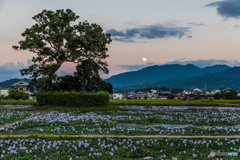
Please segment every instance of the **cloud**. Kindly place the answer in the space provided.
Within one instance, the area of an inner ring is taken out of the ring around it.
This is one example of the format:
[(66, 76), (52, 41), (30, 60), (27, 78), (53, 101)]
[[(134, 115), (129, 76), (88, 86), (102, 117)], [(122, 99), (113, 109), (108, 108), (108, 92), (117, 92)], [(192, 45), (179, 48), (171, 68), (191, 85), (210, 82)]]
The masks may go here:
[(239, 19), (240, 17), (240, 0), (223, 0), (225, 1), (220, 1), (208, 4), (208, 5), (205, 6), (208, 7), (217, 7), (216, 10), (217, 10), (217, 14), (221, 16), (226, 19), (231, 18)]
[[(25, 64), (22, 62), (17, 62), (17, 65), (16, 65), (12, 62), (5, 63), (1, 65), (0, 64), (0, 82), (14, 78), (30, 78), (30, 76), (21, 76), (19, 69), (20, 70), (26, 68), (34, 63), (29, 59), (27, 61), (27, 65), (23, 65)], [(60, 70), (55, 73), (60, 76), (67, 75), (72, 75), (72, 73), (69, 73), (63, 70)], [(1, 61), (0, 63), (1, 64)]]
[(14, 63), (10, 62), (9, 63), (5, 63), (1, 65), (0, 66), (0, 82), (3, 81), (14, 78), (29, 78), (29, 76), (21, 76), (20, 71), (18, 70), (20, 70), (27, 67), (28, 66), (25, 66), (23, 62), (18, 62), (16, 66)]
[(235, 25), (234, 28), (239, 28), (239, 26), (237, 25)]
[(129, 23), (125, 23), (128, 25), (135, 24), (135, 22), (127, 22)]
[(187, 36), (186, 33), (189, 32), (190, 28), (191, 27), (177, 27), (173, 25), (167, 27), (163, 25), (159, 24), (160, 25), (155, 25), (143, 26), (138, 28), (126, 29), (122, 31), (118, 31), (115, 29), (111, 29), (106, 32), (109, 33), (114, 37), (114, 40), (122, 42), (132, 42), (136, 41), (133, 39), (160, 39), (174, 37), (182, 38), (183, 36)]
[(134, 40), (122, 38), (114, 38), (115, 41), (124, 42), (136, 42)]
[(192, 38), (192, 36), (188, 35), (187, 38)]
[(224, 64), (229, 66), (232, 67), (236, 66), (240, 66), (240, 62), (238, 60), (234, 60), (218, 59), (200, 60), (194, 60), (178, 59), (179, 60), (169, 61), (171, 62), (160, 63), (150, 62), (146, 64), (140, 65), (119, 65), (120, 68), (123, 69), (130, 71), (134, 71), (139, 70), (146, 67), (156, 65), (176, 64), (184, 65), (191, 64), (192, 64), (198, 67), (203, 68), (208, 67), (206, 66), (211, 66), (219, 64), (224, 65)]
[(123, 32), (115, 30), (116, 29), (111, 29), (106, 32), (111, 33), (112, 36), (117, 36), (124, 37), (125, 35)]
[(12, 42), (14, 40), (7, 38), (9, 37), (0, 37), (0, 40), (3, 41), (7, 41)]
[(140, 65), (120, 65), (117, 67), (121, 67), (119, 68), (123, 69), (131, 71), (134, 71), (139, 70), (146, 67), (155, 65), (155, 63), (151, 62), (148, 63)]
[(200, 23), (187, 23), (187, 25), (196, 26), (206, 26), (206, 24)]

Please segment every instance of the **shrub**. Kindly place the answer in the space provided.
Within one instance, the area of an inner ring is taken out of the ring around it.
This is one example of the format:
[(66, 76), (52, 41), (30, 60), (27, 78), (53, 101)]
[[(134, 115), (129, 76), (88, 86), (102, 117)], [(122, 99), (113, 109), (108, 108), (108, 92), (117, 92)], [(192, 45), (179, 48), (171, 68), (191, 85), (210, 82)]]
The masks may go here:
[(109, 102), (109, 94), (110, 93), (101, 91), (97, 93), (76, 92), (75, 91), (67, 92), (66, 91), (64, 92), (62, 91), (58, 92), (54, 91), (56, 92), (41, 92), (37, 93), (37, 102), (39, 106), (46, 105), (62, 106), (75, 107), (83, 107), (96, 106), (100, 106), (107, 105)]
[(231, 89), (230, 92), (224, 94), (226, 100), (227, 99), (236, 99), (237, 96), (237, 92), (235, 90)]
[(8, 91), (9, 95), (8, 96), (9, 99), (20, 100), (20, 99), (24, 100), (28, 100), (29, 98), (29, 94), (24, 92), (25, 91), (18, 91), (10, 89)]
[(221, 94), (217, 92), (217, 93), (214, 94), (214, 99), (220, 99), (221, 98)]

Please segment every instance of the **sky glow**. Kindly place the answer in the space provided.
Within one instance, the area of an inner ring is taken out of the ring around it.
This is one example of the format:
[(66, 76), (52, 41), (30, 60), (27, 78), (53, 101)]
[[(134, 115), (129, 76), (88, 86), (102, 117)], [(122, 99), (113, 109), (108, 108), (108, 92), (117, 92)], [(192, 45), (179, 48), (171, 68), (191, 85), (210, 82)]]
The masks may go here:
[[(240, 47), (239, 43), (240, 37), (240, 0), (199, 0), (195, 1), (189, 0), (174, 0), (170, 1), (162, 0), (141, 1), (137, 0), (118, 0), (114, 1), (106, 0), (92, 0), (88, 1), (80, 0), (71, 0), (67, 1), (61, 0), (41, 0), (36, 1), (28, 0), (0, 0), (0, 18), (1, 22), (0, 29), (0, 67), (1, 81), (14, 77), (21, 78), (19, 70), (29, 65), (29, 61), (34, 54), (27, 51), (15, 51), (11, 48), (23, 39), (20, 34), (27, 28), (29, 28), (36, 22), (31, 18), (45, 9), (54, 11), (57, 9), (70, 9), (80, 16), (79, 21), (86, 21), (101, 25), (105, 32), (112, 34), (113, 42), (108, 46), (108, 50), (109, 57), (107, 61), (109, 65), (109, 75), (100, 74), (103, 79), (119, 73), (129, 71), (136, 66), (144, 66), (154, 64), (160, 65), (172, 62), (182, 64), (186, 62), (191, 62), (198, 66), (200, 62), (202, 67), (217, 64), (226, 64), (230, 66), (239, 65), (240, 58), (239, 53)], [(75, 71), (74, 65), (70, 63), (64, 63), (60, 69), (62, 74), (69, 74)], [(142, 61), (142, 57), (147, 57), (147, 62)], [(10, 71), (6, 73), (6, 67)]]

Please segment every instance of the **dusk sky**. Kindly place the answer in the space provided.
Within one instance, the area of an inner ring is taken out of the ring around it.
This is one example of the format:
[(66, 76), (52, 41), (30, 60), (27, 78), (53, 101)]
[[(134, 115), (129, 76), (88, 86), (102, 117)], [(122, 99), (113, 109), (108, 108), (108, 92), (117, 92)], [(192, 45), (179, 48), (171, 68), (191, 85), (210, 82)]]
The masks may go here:
[[(191, 63), (202, 68), (207, 66), (211, 66), (217, 64), (225, 64), (231, 66), (240, 66), (240, 0), (225, 0), (223, 1), (213, 0), (135, 0), (46, 0), (0, 0), (0, 82), (12, 78), (22, 78), (18, 69), (26, 68), (31, 63), (31, 59), (36, 54), (26, 51), (16, 51), (12, 49), (12, 45), (18, 45), (18, 42), (24, 38), (20, 34), (37, 22), (31, 18), (45, 9), (54, 11), (58, 9), (70, 9), (81, 17), (77, 21), (86, 21), (101, 25), (105, 32), (112, 34), (113, 42), (107, 47), (109, 48), (107, 61), (109, 65), (109, 75), (101, 75), (102, 78), (107, 78), (113, 75), (124, 72), (137, 70), (147, 66), (167, 64), (184, 64)], [(66, 63), (60, 68), (59, 75), (72, 74), (75, 70), (74, 65), (70, 63)], [(143, 62), (143, 57), (147, 57), (147, 61)]]

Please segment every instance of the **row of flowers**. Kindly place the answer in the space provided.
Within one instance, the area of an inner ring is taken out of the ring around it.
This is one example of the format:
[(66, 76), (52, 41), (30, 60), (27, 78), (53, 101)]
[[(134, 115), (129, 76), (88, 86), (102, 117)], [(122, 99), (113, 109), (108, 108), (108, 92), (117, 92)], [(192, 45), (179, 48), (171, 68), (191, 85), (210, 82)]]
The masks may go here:
[(45, 113), (46, 112), (34, 111), (21, 111), (5, 110), (0, 110), (0, 125), (5, 125), (3, 124), (11, 123), (17, 121), (23, 120), (27, 118), (33, 117), (38, 115), (41, 114)]
[[(142, 140), (138, 139), (121, 139), (103, 138), (101, 139), (90, 139), (69, 141), (67, 140), (55, 140), (49, 141), (38, 139), (16, 139), (0, 140), (0, 155), (1, 159), (15, 159), (13, 158), (22, 159), (107, 159), (125, 159), (129, 158), (134, 159), (141, 159), (145, 157), (149, 157), (163, 159), (185, 159), (189, 158), (200, 159), (210, 159), (210, 151), (217, 152), (240, 152), (239, 144), (240, 145), (239, 139), (218, 139), (202, 140), (180, 139), (146, 139)], [(231, 157), (231, 159), (239, 159), (238, 155), (237, 157)]]
[[(181, 121), (173, 121), (172, 117), (162, 116), (158, 115), (162, 115), (163, 111), (155, 112), (155, 116), (151, 111), (145, 111), (141, 113), (141, 111), (107, 112), (95, 112), (83, 113), (76, 111), (69, 111), (67, 112), (56, 112), (45, 115), (28, 121), (20, 122), (15, 123), (12, 127), (7, 127), (1, 130), (0, 129), (0, 133), (55, 133), (62, 134), (60, 133), (76, 134), (161, 134), (159, 135), (168, 134), (178, 134), (182, 135), (203, 134), (209, 135), (210, 134), (240, 134), (239, 126), (206, 126), (188, 125), (184, 126)], [(216, 114), (212, 115), (210, 111), (197, 112), (185, 111), (177, 112), (169, 111), (165, 111), (165, 114), (174, 115), (178, 115), (183, 116), (182, 119), (185, 117), (196, 119), (197, 116), (201, 116), (205, 114), (205, 116), (215, 116), (219, 118), (219, 115)], [(156, 124), (156, 125), (151, 124), (145, 125), (142, 119), (146, 121), (150, 120), (154, 122), (157, 120), (164, 120), (165, 124), (164, 123), (160, 125)], [(229, 116), (229, 112), (219, 112), (220, 116)], [(179, 125), (178, 126), (171, 128), (172, 126), (165, 123), (173, 122)], [(237, 118), (237, 112), (232, 114)], [(134, 124), (135, 123), (143, 122), (141, 124)], [(127, 125), (133, 123), (134, 125)], [(129, 123), (122, 123), (127, 122)]]

